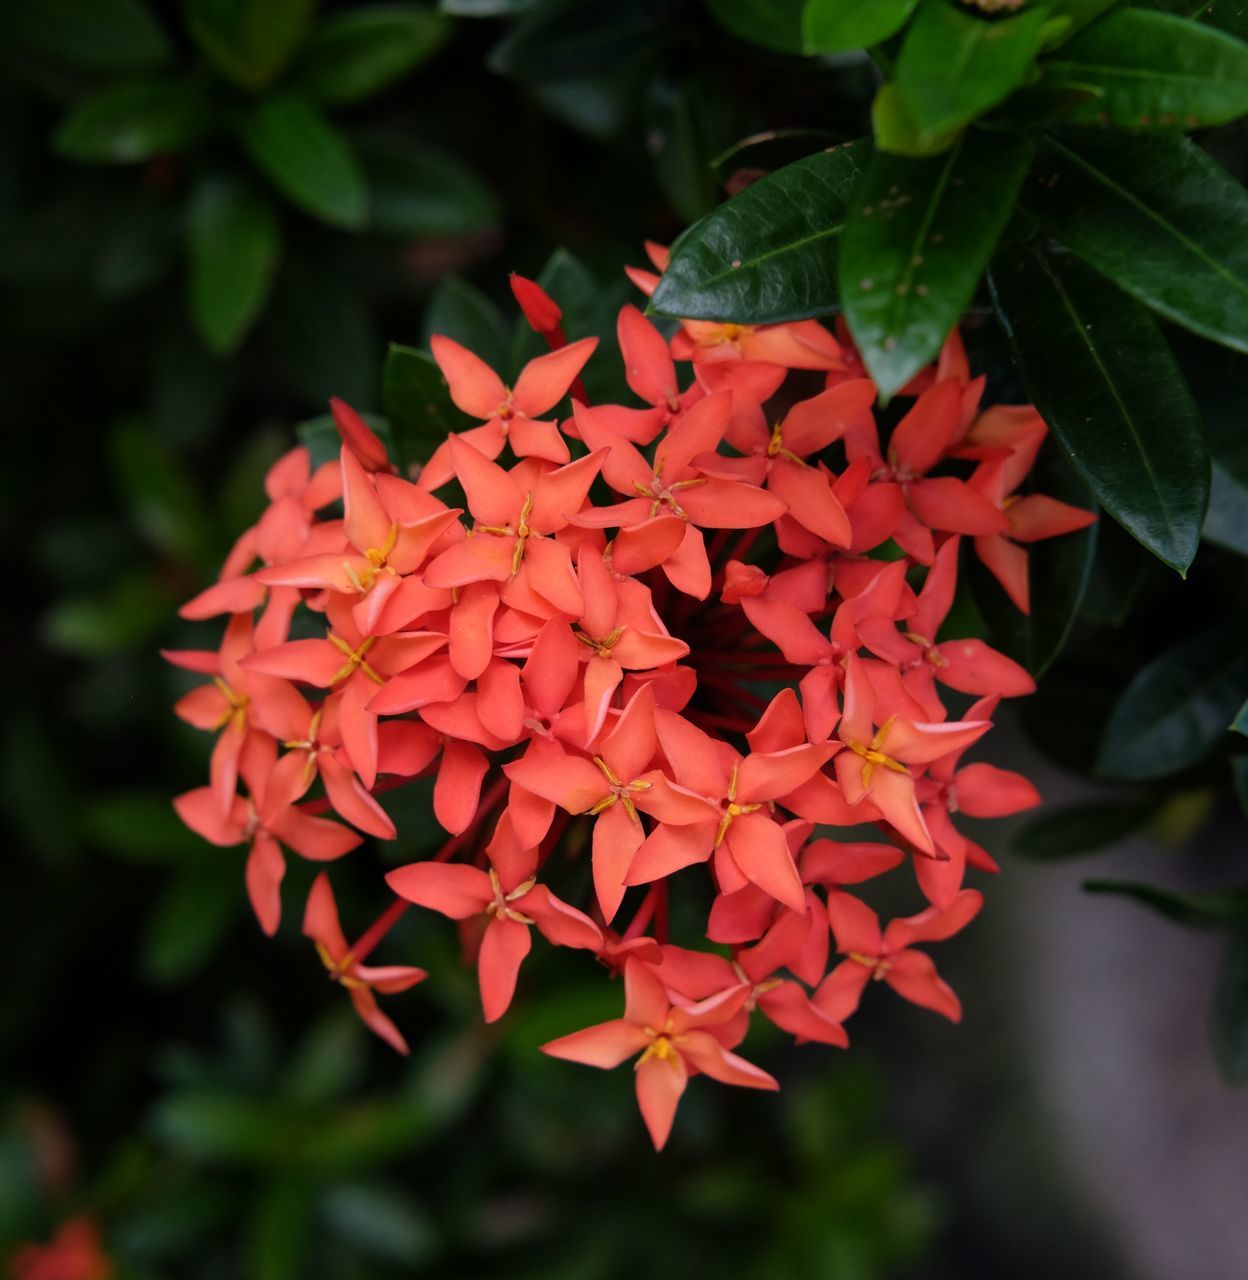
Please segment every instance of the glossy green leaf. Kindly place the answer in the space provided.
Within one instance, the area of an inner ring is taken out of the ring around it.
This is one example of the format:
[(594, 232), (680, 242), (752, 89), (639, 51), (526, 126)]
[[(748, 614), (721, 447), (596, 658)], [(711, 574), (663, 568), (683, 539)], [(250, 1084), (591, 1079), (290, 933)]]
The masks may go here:
[(990, 22), (961, 8), (935, 0), (929, 0), (918, 11), (905, 36), (892, 77), (915, 118), (921, 139), (937, 137), (965, 124), (1003, 100), (1024, 81), (1041, 43), (1046, 16), (1045, 9), (1027, 9), (1013, 17)]
[(241, 86), (254, 90), (270, 84), (285, 67), (304, 37), (318, 0), (185, 0), (187, 26), (202, 52), (217, 69)]
[(803, 13), (807, 0), (706, 0), (706, 6), (712, 16), (722, 27), (741, 39), (779, 52), (799, 53), (804, 51), (803, 26)]
[(1160, 777), (1200, 764), (1220, 743), (1248, 694), (1248, 651), (1243, 622), (1236, 620), (1199, 631), (1167, 650), (1142, 668), (1120, 696), (1105, 730), (1098, 759), (1098, 772), (1106, 776), (1136, 780)]
[(1030, 397), (1102, 507), (1154, 554), (1183, 574), (1195, 555), (1208, 501), (1209, 458), (1195, 405), (1158, 327), (1149, 314), (1074, 257), (1046, 253), (1034, 246), (1016, 246), (998, 255), (990, 274), (994, 299)]
[(370, 136), (356, 139), (357, 152), (367, 179), (370, 203), (368, 221), (371, 230), (384, 235), (412, 237), (457, 237), (477, 234), (497, 224), (501, 215), (498, 200), (489, 187), (455, 155), (410, 139)]
[(1064, 139), (1046, 139), (1021, 202), (1059, 240), (1152, 309), (1195, 332), (1240, 351), (1248, 351), (1248, 193), (1201, 148), (1183, 138), (1123, 138), (1081, 132)]
[(1194, 928), (1212, 930), (1239, 925), (1248, 920), (1248, 888), (1196, 894), (1174, 892), (1152, 885), (1131, 882), (1109, 881), (1088, 881), (1082, 887), (1090, 893), (1122, 896), (1149, 907), (1174, 922)]
[(868, 47), (886, 39), (901, 29), (920, 0), (807, 0), (803, 15), (802, 31), (805, 50), (811, 53), (838, 52)]
[(1106, 14), (1044, 61), (1045, 81), (1095, 87), (1099, 96), (1076, 107), (1069, 117), (1076, 122), (1112, 124), (1124, 128), (1189, 130), (1232, 120), (1248, 111), (1248, 46), (1224, 33), (1173, 15), (1124, 7)]
[(383, 370), (383, 401), (387, 417), (391, 424), (399, 463), (404, 469), (427, 460), (438, 445), (453, 431), (463, 430), (468, 423), (464, 416), (452, 403), (447, 385), (437, 365), (428, 353), (398, 344), (391, 344)]
[(651, 302), (660, 313), (690, 318), (749, 323), (769, 323), (827, 314), (839, 308), (836, 280), (836, 244), (843, 229), (849, 204), (871, 149), (864, 143), (852, 143), (810, 156), (761, 179), (690, 228), (678, 242)]
[(31, 3), (13, 3), (5, 6), (0, 18), (0, 36), (10, 48), (24, 49), (83, 70), (97, 72), (123, 72), (149, 70), (166, 64), (172, 49), (164, 31), (144, 0), (39, 0)]
[(189, 282), (190, 313), (200, 336), (212, 352), (225, 353), (235, 348), (258, 317), (268, 297), (280, 254), (280, 226), (269, 199), (252, 185), (232, 177), (216, 176), (200, 181), (192, 195), (189, 220), (190, 275)]
[(456, 275), (448, 275), (440, 281), (430, 300), (423, 329), (425, 343), (434, 333), (449, 337), (472, 351), (503, 376), (507, 377), (511, 338), (511, 330), (498, 307), (477, 288)]
[(1009, 219), (1031, 157), (1032, 144), (1025, 138), (977, 130), (966, 133), (946, 154), (926, 159), (904, 158), (876, 151), (860, 184), (841, 241), (838, 263), (839, 287), (845, 314), (864, 360), (883, 397), (889, 397), (935, 356), (970, 301), (999, 237)]
[(86, 99), (71, 111), (56, 132), (55, 145), (61, 154), (78, 161), (132, 163), (183, 150), (200, 141), (212, 129), (212, 111), (201, 87), (191, 80), (155, 78), (111, 84)]
[(1224, 31), (1242, 40), (1248, 40), (1248, 0), (1135, 0), (1137, 7), (1163, 10)]
[(1231, 930), (1214, 990), (1211, 1008), (1211, 1037), (1215, 1061), (1225, 1080), (1232, 1085), (1241, 1085), (1248, 1082), (1248, 924)]
[[(989, 628), (992, 644), (1024, 665), (1037, 678), (1044, 674), (1063, 650), (1074, 627), (1090, 581), (1100, 533), (1098, 524), (1083, 530), (1031, 544), (1027, 548), (1031, 613), (1021, 613), (968, 547), (964, 559), (975, 600)], [(1058, 450), (1049, 444), (1042, 452), (1032, 474), (1037, 490), (1085, 510), (1096, 506), (1086, 486)]]
[(256, 165), (294, 204), (323, 221), (348, 230), (361, 229), (368, 219), (368, 191), (358, 161), (345, 139), (322, 113), (305, 99), (294, 95), (266, 99), (245, 116), (241, 125), (241, 140)]
[(414, 4), (366, 5), (329, 15), (315, 27), (302, 53), (295, 76), (296, 87), (317, 101), (334, 104), (349, 104), (373, 96), (431, 57), (443, 44), (449, 32), (449, 24), (437, 10)]
[(1029, 821), (1014, 838), (1013, 845), (1018, 853), (1030, 859), (1053, 861), (1101, 850), (1118, 843), (1147, 824), (1157, 810), (1157, 800), (1148, 799), (1132, 801), (1091, 801), (1050, 809)]

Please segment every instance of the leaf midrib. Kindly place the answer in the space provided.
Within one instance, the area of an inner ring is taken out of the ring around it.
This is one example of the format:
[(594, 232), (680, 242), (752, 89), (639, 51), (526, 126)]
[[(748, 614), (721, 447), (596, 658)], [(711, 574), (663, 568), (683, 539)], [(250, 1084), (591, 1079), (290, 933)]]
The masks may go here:
[[(1083, 344), (1110, 392), (1128, 429), (1131, 440), (1139, 455), (1157, 498), (1160, 512), (1172, 543), (1176, 541), (1176, 529), (1171, 519), (1166, 500), (1159, 486), (1156, 473), (1150, 461), (1127, 405), (1120, 394), (1116, 384), (1095, 346), (1089, 339), (1078, 311), (1059, 277), (1041, 255), (1036, 255), (1040, 268), (1049, 279), (1080, 340)], [(1099, 490), (1099, 484), (1075, 458), (1077, 464), (1095, 492)]]
[(1129, 190), (1113, 180), (1104, 171), (1087, 161), (1076, 152), (1049, 137), (1046, 143), (1068, 158), (1104, 187), (1120, 197), (1144, 216), (1167, 232), (1194, 256), (1248, 299), (1248, 286), (1215, 259), (1201, 249), (1200, 245), (1182, 233), (1174, 224), (1158, 214)]

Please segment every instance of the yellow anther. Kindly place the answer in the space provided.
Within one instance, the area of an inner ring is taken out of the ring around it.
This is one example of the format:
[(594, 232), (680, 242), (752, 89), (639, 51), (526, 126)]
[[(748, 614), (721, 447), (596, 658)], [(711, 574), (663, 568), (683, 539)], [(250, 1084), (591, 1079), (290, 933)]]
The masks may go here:
[(385, 684), (384, 678), (365, 660), (365, 656), (378, 638), (374, 636), (365, 637), (358, 649), (353, 649), (347, 641), (330, 631), (327, 635), (328, 640), (346, 656), (347, 660), (330, 681), (331, 685), (347, 678), (358, 670), (379, 685)]
[(625, 627), (620, 626), (615, 628), (604, 637), (592, 637), (578, 630), (574, 632), (576, 639), (601, 657), (609, 657), (611, 652), (622, 636)]

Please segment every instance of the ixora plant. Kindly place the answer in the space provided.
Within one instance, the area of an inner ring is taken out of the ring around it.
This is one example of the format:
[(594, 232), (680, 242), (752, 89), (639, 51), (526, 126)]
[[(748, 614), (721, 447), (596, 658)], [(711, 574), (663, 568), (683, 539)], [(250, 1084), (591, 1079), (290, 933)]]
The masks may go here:
[[(217, 845), (249, 845), (245, 882), (262, 929), (274, 933), (283, 909), (284, 849), (326, 863), (397, 830), (377, 796), (433, 774), (433, 813), (448, 837), (433, 857), (389, 871), (379, 916), (348, 940), (327, 872), (316, 877), (303, 909), (303, 928), (367, 1025), (401, 1051), (406, 1041), (376, 999), (421, 982), (424, 969), (372, 960), (394, 923), (414, 905), (455, 920), (477, 969), (485, 1019), (503, 1017), (534, 939), (591, 956), (623, 981), (623, 1016), (546, 1043), (547, 1054), (607, 1069), (634, 1058), (638, 1102), (656, 1147), (663, 1146), (690, 1075), (766, 1090), (778, 1082), (736, 1053), (754, 1016), (768, 1019), (800, 1041), (846, 1046), (845, 1023), (872, 982), (957, 1021), (961, 1006), (923, 948), (961, 931), (982, 906), (965, 873), (997, 869), (960, 820), (1017, 813), (1039, 802), (1026, 778), (963, 755), (989, 731), (998, 702), (1034, 691), (1024, 667), (948, 623), (964, 559), (977, 556), (1016, 610), (1029, 610), (1028, 545), (1089, 526), (1095, 515), (1038, 492), (1021, 492), (1047, 429), (1029, 405), (982, 406), (983, 378), (972, 377), (958, 333), (901, 389), (886, 421), (853, 342), (812, 320), (756, 326), (685, 321), (668, 338), (632, 305), (618, 313), (618, 344), (635, 404), (588, 403), (582, 376), (597, 339), (566, 340), (557, 304), (532, 281), (512, 279), (524, 313), (552, 350), (526, 364), (511, 387), (464, 345), (435, 335), (431, 361), (405, 356), (418, 415), (446, 392), (467, 421), (400, 474), (383, 440), (344, 402), (333, 404), (340, 456), (314, 468), (304, 446), (290, 451), (268, 473), (269, 508), (231, 553), (217, 582), (183, 608), (184, 618), (228, 618), (219, 649), (165, 655), (206, 680), (177, 703), (181, 718), (216, 735), (209, 783), (176, 800), (185, 823)], [(857, 886), (903, 867), (927, 905), (883, 926)], [(636, 269), (631, 277), (648, 294), (659, 277)]]

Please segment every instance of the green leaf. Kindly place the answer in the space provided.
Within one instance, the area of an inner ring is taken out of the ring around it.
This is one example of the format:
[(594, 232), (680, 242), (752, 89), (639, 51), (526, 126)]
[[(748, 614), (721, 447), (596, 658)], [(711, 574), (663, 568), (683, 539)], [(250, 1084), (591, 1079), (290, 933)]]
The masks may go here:
[(180, 821), (166, 793), (131, 789), (97, 793), (88, 800), (84, 809), (77, 816), (81, 821), (84, 836), (96, 846), (121, 859), (138, 863), (183, 864), (206, 849), (205, 844)]
[(1197, 632), (1152, 660), (1138, 672), (1117, 702), (1104, 734), (1096, 769), (1105, 776), (1136, 780), (1166, 776), (1201, 763), (1222, 741), (1248, 692), (1248, 651), (1243, 622), (1237, 619)]
[(962, 130), (961, 124), (936, 133), (925, 131), (895, 82), (881, 85), (872, 103), (872, 123), (875, 145), (878, 150), (904, 156), (923, 157), (937, 154), (950, 146)]
[(965, 124), (1005, 99), (1026, 77), (1042, 41), (1047, 12), (1042, 8), (1026, 10), (1014, 17), (990, 22), (949, 4), (930, 0), (920, 8), (906, 34), (895, 67), (894, 82), (914, 115), (921, 139), (936, 137)]
[(1211, 1036), (1215, 1060), (1225, 1080), (1232, 1085), (1241, 1085), (1248, 1082), (1248, 927), (1241, 927), (1231, 931), (1213, 994), (1211, 1010)]
[(268, 1096), (255, 1098), (217, 1090), (200, 1090), (167, 1095), (157, 1103), (152, 1119), (152, 1126), (161, 1142), (180, 1155), (199, 1160), (234, 1160), (265, 1165), (279, 1164), (289, 1140), (289, 1121)]
[(391, 425), (400, 466), (405, 470), (413, 464), (425, 462), (451, 432), (463, 430), (467, 423), (465, 417), (452, 403), (447, 385), (437, 365), (428, 353), (398, 344), (391, 344), (383, 370), (383, 404)]
[[(1062, 18), (1067, 20), (1070, 24), (1059, 39), (1063, 40), (1068, 39), (1081, 29), (1118, 3), (1118, 0), (1046, 0), (1045, 7), (1052, 18)], [(1052, 47), (1053, 43), (1051, 39), (1047, 47)]]
[(185, 0), (187, 24), (194, 39), (210, 62), (221, 72), (245, 89), (259, 89), (271, 83), (284, 68), (304, 37), (317, 0)]
[(312, 1238), (313, 1208), (310, 1192), (303, 1179), (292, 1176), (264, 1184), (257, 1195), (251, 1196), (245, 1253), (247, 1274), (266, 1280), (295, 1280), (307, 1274), (307, 1256)]
[(1230, 729), (1243, 735), (1248, 736), (1248, 700), (1239, 709), (1230, 725)]
[(1244, 0), (1136, 0), (1137, 7), (1155, 9), (1177, 14), (1181, 16), (1224, 31), (1240, 39), (1248, 40), (1248, 2)]
[(488, 69), (524, 82), (527, 86), (552, 81), (575, 81), (608, 76), (629, 65), (651, 64), (661, 44), (669, 37), (663, 5), (586, 3), (582, 0), (553, 0), (525, 14), (511, 26), (488, 56)]
[(784, 53), (802, 53), (805, 48), (803, 36), (803, 11), (807, 0), (706, 0), (706, 6), (713, 18), (725, 29), (742, 40)]
[(1133, 536), (1167, 564), (1184, 574), (1196, 551), (1208, 501), (1209, 460), (1195, 405), (1158, 327), (1150, 315), (1075, 258), (1046, 254), (1033, 246), (1015, 246), (995, 259), (991, 274), (994, 301), (1031, 399), (1100, 503)]
[(1127, 897), (1149, 907), (1177, 923), (1200, 929), (1210, 930), (1235, 926), (1248, 919), (1248, 888), (1198, 894), (1175, 893), (1152, 885), (1129, 882), (1107, 881), (1087, 881), (1082, 886), (1087, 892)]
[(369, 228), (378, 234), (411, 237), (459, 237), (476, 235), (496, 225), (500, 218), (499, 204), (492, 190), (455, 155), (411, 139), (396, 139), (374, 136), (356, 139), (357, 150), (367, 178), (370, 199)]
[(239, 913), (238, 887), (233, 877), (223, 873), (224, 868), (215, 863), (209, 867), (186, 874), (170, 883), (148, 920), (141, 946), (141, 965), (145, 976), (153, 982), (167, 984), (181, 981), (204, 965), (220, 944)]
[(332, 225), (349, 230), (360, 230), (368, 218), (368, 191), (359, 165), (347, 141), (320, 111), (305, 99), (294, 95), (265, 99), (241, 119), (241, 140), (256, 165), (293, 203), (312, 215)]
[(1248, 351), (1248, 193), (1209, 156), (1188, 139), (1108, 137), (1084, 132), (1062, 140), (1046, 139), (1022, 198), (1023, 207), (1034, 214), (1051, 234), (1146, 305), (1196, 333), (1240, 351)]
[(1099, 96), (1074, 108), (1070, 117), (1075, 122), (1110, 124), (1125, 128), (1188, 130), (1231, 121), (1248, 111), (1248, 46), (1229, 35), (1173, 15), (1122, 7), (1104, 16), (1062, 47), (1059, 56), (1044, 60), (1045, 81), (1095, 87)]
[(1074, 804), (1046, 811), (1027, 823), (1014, 837), (1013, 846), (1018, 853), (1030, 859), (1053, 861), (1097, 851), (1116, 844), (1147, 824), (1157, 810), (1157, 800), (1095, 801)]
[(945, 155), (926, 159), (903, 158), (876, 151), (858, 188), (839, 251), (839, 289), (848, 321), (868, 369), (884, 398), (890, 397), (940, 352), (941, 345), (968, 305), (1000, 235), (1010, 217), (1033, 150), (1027, 138), (978, 130), (966, 133)]
[[(993, 645), (1024, 665), (1037, 679), (1045, 673), (1064, 649), (1076, 621), (1090, 581), (1100, 534), (1099, 525), (1035, 543), (1027, 548), (1031, 613), (1022, 614), (975, 556), (968, 554), (965, 561), (975, 600), (989, 628)], [(1086, 510), (1094, 505), (1089, 491), (1060, 452), (1050, 446), (1043, 449), (1033, 473), (1037, 491)]]
[(200, 141), (212, 128), (213, 116), (207, 99), (198, 83), (185, 79), (156, 78), (112, 84), (89, 97), (74, 108), (60, 126), (55, 137), (56, 150), (71, 159), (89, 162), (133, 163), (186, 149)]
[(192, 194), (189, 223), (190, 274), (189, 283), (189, 310), (198, 333), (210, 350), (221, 355), (234, 350), (258, 317), (268, 297), (280, 255), (280, 226), (269, 199), (248, 182), (225, 176), (214, 176), (201, 180)]
[(151, 70), (167, 63), (172, 50), (166, 34), (142, 0), (38, 0), (34, 3), (10, 3), (0, 18), (0, 35), (7, 46), (17, 46), (87, 72), (125, 72)]
[(156, 551), (189, 564), (202, 563), (209, 548), (208, 518), (198, 488), (190, 471), (172, 451), (162, 446), (148, 425), (130, 421), (115, 428), (110, 437), (110, 459), (123, 509), (131, 522)]
[(423, 331), (426, 343), (433, 334), (444, 335), (470, 349), (494, 369), (505, 375), (509, 360), (511, 331), (498, 307), (477, 288), (456, 275), (448, 275), (441, 280), (430, 300)]
[(836, 284), (836, 244), (845, 223), (848, 207), (871, 149), (863, 143), (851, 143), (805, 158), (758, 181), (690, 228), (679, 240), (651, 302), (658, 312), (686, 318), (746, 323), (772, 323), (834, 312), (840, 306)]
[(879, 43), (900, 30), (917, 6), (919, 0), (807, 0), (802, 21), (804, 47), (807, 53), (841, 52), (866, 47)]
[(97, 659), (128, 651), (142, 650), (151, 646), (158, 634), (173, 618), (177, 601), (162, 582), (149, 571), (139, 570), (90, 595), (61, 596), (41, 621), (40, 631), (45, 642), (54, 649), (80, 658)]
[(351, 104), (376, 94), (431, 57), (441, 47), (449, 32), (449, 25), (439, 12), (419, 5), (397, 4), (393, 5), (369, 5), (329, 15), (315, 27), (301, 57), (294, 81), (299, 89), (318, 101), (334, 104)]
[(655, 76), (647, 87), (645, 141), (660, 186), (682, 219), (692, 222), (708, 213), (716, 205), (719, 190), (711, 165), (713, 123), (706, 87), (691, 79), (677, 83), (664, 76)]

